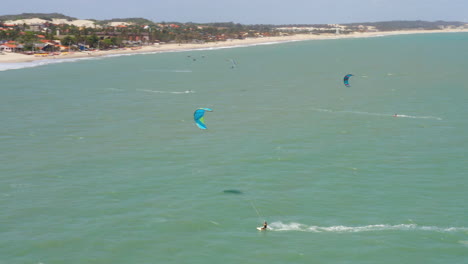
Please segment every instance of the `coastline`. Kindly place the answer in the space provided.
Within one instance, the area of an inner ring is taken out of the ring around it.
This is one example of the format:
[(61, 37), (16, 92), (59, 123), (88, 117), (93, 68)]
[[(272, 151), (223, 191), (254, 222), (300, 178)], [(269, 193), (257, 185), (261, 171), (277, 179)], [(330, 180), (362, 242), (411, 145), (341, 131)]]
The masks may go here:
[(59, 55), (45, 56), (27, 55), (16, 53), (3, 53), (0, 57), (0, 64), (7, 65), (17, 63), (23, 63), (47, 60), (53, 60), (58, 59), (63, 60), (85, 58), (92, 58), (113, 55), (126, 55), (146, 53), (170, 52), (222, 48), (248, 46), (255, 45), (279, 43), (312, 40), (335, 39), (360, 38), (388, 36), (393, 35), (420, 34), (435, 33), (455, 33), (468, 32), (468, 29), (448, 29), (444, 30), (410, 30), (398, 31), (354, 33), (346, 35), (326, 34), (317, 35), (309, 34), (299, 34), (288, 36), (281, 36), (257, 38), (236, 39), (220, 42), (211, 42), (199, 44), (194, 44), (190, 43), (184, 44), (162, 44), (158, 45), (144, 46), (139, 49), (127, 49), (103, 51), (69, 52), (71, 53), (64, 52)]

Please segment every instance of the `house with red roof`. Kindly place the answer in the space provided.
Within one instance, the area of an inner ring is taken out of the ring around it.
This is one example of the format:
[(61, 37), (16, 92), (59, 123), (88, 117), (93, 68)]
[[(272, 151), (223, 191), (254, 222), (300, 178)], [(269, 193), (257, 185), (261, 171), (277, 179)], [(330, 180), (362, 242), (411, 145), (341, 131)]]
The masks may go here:
[(0, 46), (0, 52), (15, 52), (17, 49), (17, 45), (15, 44), (5, 43), (1, 45)]

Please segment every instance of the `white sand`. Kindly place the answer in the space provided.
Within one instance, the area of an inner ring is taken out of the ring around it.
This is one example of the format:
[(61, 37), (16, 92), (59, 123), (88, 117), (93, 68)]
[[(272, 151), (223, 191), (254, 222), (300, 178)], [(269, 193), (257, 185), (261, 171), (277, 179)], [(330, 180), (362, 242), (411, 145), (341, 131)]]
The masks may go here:
[(240, 46), (267, 43), (275, 43), (293, 41), (299, 41), (319, 39), (361, 38), (392, 35), (407, 34), (432, 33), (459, 32), (468, 32), (468, 29), (454, 29), (452, 30), (429, 30), (407, 31), (378, 32), (366, 33), (355, 33), (346, 35), (324, 34), (319, 35), (305, 34), (301, 34), (289, 36), (254, 38), (249, 38), (241, 40), (231, 40), (220, 42), (211, 42), (200, 44), (163, 44), (159, 45), (145, 46), (140, 49), (134, 50), (128, 48), (124, 50), (96, 51), (88, 52), (73, 52), (69, 54), (63, 53), (60, 55), (41, 57), (33, 55), (26, 55), (20, 54), (3, 52), (4, 55), (0, 55), (0, 63), (10, 63), (27, 62), (46, 59), (53, 59), (58, 58), (62, 59), (71, 58), (79, 58), (101, 56), (116, 54), (128, 54), (139, 53), (158, 52), (182, 50), (189, 50), (213, 48)]
[(122, 26), (122, 25), (125, 26), (131, 25), (134, 23), (120, 22), (111, 22), (106, 25), (113, 27)]
[[(63, 24), (74, 25), (78, 27), (87, 27), (94, 28), (96, 25), (94, 21), (90, 20), (77, 20), (69, 21), (65, 19), (52, 19), (52, 22), (56, 24)], [(25, 24), (29, 25), (42, 24), (46, 23), (51, 21), (37, 18), (31, 18), (33, 19), (12, 20), (6, 21), (3, 23), (8, 24), (20, 25)]]
[(67, 24), (72, 25), (79, 27), (84, 27), (95, 28), (96, 26), (95, 22), (90, 20), (74, 20), (72, 21), (67, 23)]
[(29, 24), (27, 25), (36, 24), (43, 24), (49, 22), (49, 21), (43, 19), (37, 18), (32, 18), (30, 19), (12, 20), (6, 21), (3, 23), (8, 24), (12, 24), (16, 25)]

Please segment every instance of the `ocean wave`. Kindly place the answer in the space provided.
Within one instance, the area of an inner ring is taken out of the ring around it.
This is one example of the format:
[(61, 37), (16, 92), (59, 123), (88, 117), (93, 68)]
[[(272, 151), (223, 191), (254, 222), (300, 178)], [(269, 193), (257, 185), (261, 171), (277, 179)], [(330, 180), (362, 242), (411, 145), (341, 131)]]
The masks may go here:
[[(73, 58), (47, 59), (28, 62), (8, 63), (0, 63), (0, 71), (14, 70), (27, 68), (31, 68), (43, 66), (51, 64), (64, 63), (75, 62), (85, 60), (98, 60), (108, 58), (112, 58), (126, 56), (140, 55), (153, 54), (168, 52), (175, 52), (175, 50), (169, 50), (167, 51), (153, 51), (149, 52), (131, 53), (113, 54), (101, 55), (97, 55), (86, 57)], [(186, 50), (176, 50), (181, 52)]]
[(304, 224), (296, 223), (290, 223), (274, 222), (269, 225), (270, 230), (275, 231), (291, 231), (314, 232), (328, 232), (343, 233), (364, 232), (387, 231), (420, 231), (443, 232), (468, 232), (468, 228), (464, 227), (448, 227), (426, 226), (421, 226), (414, 224), (401, 224), (395, 225), (381, 224), (361, 226), (342, 226), (344, 225), (336, 226), (323, 227), (319, 226), (309, 226)]
[(238, 44), (237, 44), (230, 46), (210, 47), (200, 48), (190, 49), (193, 50), (218, 50), (222, 49), (239, 48), (249, 47), (258, 46), (272, 45), (288, 43), (295, 42), (304, 41), (302, 40), (284, 40), (280, 41), (275, 41), (259, 43)]
[(48, 59), (40, 60), (29, 62), (7, 63), (0, 63), (0, 71), (14, 70), (27, 68), (31, 68), (43, 66), (51, 64), (63, 63), (68, 62), (74, 62), (84, 60), (91, 60), (100, 59), (103, 57), (81, 57), (79, 58), (70, 58), (52, 59)]

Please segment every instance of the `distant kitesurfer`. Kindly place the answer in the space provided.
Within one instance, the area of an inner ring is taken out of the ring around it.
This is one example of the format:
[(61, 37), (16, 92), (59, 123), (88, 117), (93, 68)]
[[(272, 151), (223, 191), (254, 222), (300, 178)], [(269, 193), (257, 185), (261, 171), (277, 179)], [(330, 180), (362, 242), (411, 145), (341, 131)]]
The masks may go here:
[(397, 113), (396, 113), (392, 116), (394, 117), (398, 117)]
[(265, 221), (262, 228), (260, 229), (265, 230), (267, 229), (267, 222)]

